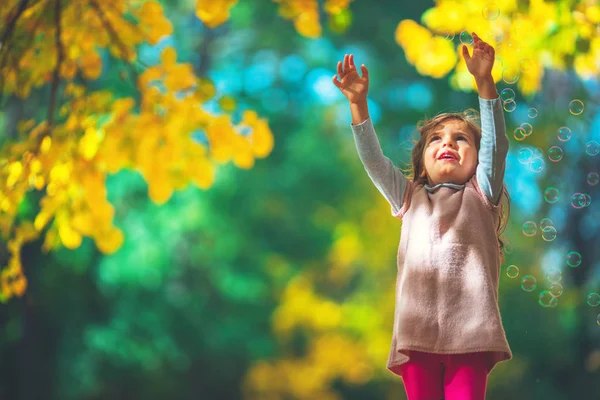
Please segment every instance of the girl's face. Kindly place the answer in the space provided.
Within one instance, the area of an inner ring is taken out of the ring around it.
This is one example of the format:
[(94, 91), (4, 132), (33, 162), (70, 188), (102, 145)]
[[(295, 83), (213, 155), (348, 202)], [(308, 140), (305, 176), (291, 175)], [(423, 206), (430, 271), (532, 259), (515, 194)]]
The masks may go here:
[(478, 159), (475, 138), (468, 126), (465, 122), (458, 120), (446, 120), (437, 125), (427, 137), (423, 155), (425, 171), (427, 175), (429, 185), (432, 186), (441, 183), (449, 183), (464, 184), (472, 177), (476, 170)]

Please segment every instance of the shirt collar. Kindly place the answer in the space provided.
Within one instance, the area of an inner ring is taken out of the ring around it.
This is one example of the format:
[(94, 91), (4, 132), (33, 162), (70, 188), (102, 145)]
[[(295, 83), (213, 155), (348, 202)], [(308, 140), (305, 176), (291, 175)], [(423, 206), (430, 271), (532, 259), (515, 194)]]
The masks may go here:
[(437, 189), (440, 187), (449, 187), (458, 190), (463, 189), (465, 185), (464, 184), (444, 183), (440, 183), (433, 186), (433, 187), (427, 184), (424, 185), (424, 187), (428, 192), (432, 193)]

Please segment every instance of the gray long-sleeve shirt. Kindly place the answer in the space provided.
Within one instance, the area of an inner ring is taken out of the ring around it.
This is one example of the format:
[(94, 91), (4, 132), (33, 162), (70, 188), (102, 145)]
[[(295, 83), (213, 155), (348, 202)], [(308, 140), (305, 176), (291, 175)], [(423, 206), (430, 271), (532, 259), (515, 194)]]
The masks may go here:
[(508, 145), (503, 114), (499, 99), (488, 100), (480, 98), (482, 134), (476, 172), (465, 184), (442, 183), (431, 187), (406, 179), (402, 173), (382, 152), (370, 119), (352, 127), (359, 156), (370, 178), (392, 207), (392, 214), (403, 220), (398, 255), (398, 271), (396, 285), (396, 304), (391, 347), (387, 367), (394, 373), (402, 375), (401, 366), (409, 360), (411, 350), (443, 354), (486, 352), (490, 372), (498, 362), (510, 359), (512, 355), (506, 339), (498, 306), (498, 292), (500, 257), (496, 234), (496, 224), (499, 213), (498, 201), (501, 194)]

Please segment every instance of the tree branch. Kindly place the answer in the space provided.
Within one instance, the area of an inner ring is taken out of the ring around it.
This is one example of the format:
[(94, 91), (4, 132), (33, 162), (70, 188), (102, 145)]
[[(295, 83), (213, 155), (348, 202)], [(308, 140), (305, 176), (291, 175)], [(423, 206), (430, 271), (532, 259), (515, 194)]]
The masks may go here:
[(9, 39), (13, 32), (17, 20), (25, 10), (27, 6), (29, 0), (21, 0), (19, 4), (17, 5), (17, 9), (14, 16), (9, 21), (5, 29), (0, 36), (0, 44), (3, 48), (7, 45), (6, 41)]
[(101, 8), (97, 2), (93, 0), (91, 0), (90, 4), (97, 14), (103, 25), (108, 32), (111, 39), (118, 47), (121, 53), (122, 58), (128, 66), (132, 73), (132, 77), (136, 80), (138, 74), (133, 65), (130, 61), (130, 56), (129, 58), (130, 51), (120, 38)]
[(53, 74), (48, 112), (47, 121), (50, 128), (54, 123), (54, 116), (56, 105), (57, 94), (60, 81), (60, 70), (64, 56), (64, 49), (61, 40), (61, 0), (55, 0), (54, 14), (55, 32), (55, 41), (57, 57), (56, 64)]

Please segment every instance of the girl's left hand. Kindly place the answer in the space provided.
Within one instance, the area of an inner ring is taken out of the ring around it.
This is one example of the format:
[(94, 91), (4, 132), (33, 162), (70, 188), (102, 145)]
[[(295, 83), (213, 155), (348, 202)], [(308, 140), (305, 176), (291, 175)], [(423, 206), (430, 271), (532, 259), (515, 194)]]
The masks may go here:
[(495, 58), (495, 51), (493, 47), (479, 38), (475, 33), (472, 34), (473, 40), (473, 56), (469, 55), (469, 51), (465, 45), (462, 46), (462, 52), (469, 72), (476, 78), (485, 77), (490, 76), (493, 66)]

